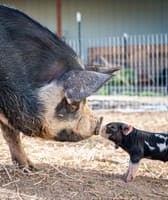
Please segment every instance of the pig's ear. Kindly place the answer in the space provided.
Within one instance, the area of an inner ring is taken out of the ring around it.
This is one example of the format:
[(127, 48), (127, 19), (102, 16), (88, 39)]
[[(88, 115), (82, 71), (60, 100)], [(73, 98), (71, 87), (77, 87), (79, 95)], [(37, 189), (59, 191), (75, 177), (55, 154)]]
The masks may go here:
[(122, 126), (122, 130), (124, 135), (128, 135), (132, 132), (133, 128), (131, 125), (125, 124)]
[(65, 74), (63, 78), (63, 84), (66, 96), (70, 101), (78, 101), (89, 96), (95, 92), (108, 80), (112, 77), (112, 75), (106, 74), (90, 71), (80, 71), (74, 70)]

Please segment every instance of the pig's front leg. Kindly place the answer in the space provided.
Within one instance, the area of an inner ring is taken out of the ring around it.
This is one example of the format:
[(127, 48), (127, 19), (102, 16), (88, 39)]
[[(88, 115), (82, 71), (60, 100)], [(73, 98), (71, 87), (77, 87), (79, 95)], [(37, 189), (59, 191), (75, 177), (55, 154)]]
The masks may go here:
[(11, 155), (12, 160), (14, 164), (18, 164), (20, 166), (18, 167), (25, 168), (23, 167), (30, 168), (34, 168), (33, 164), (32, 163), (27, 157), (25, 152), (21, 144), (20, 135), (21, 134), (17, 131), (6, 126), (7, 125), (3, 125), (1, 126), (3, 133), (3, 135), (9, 147)]
[(139, 165), (140, 161), (135, 163), (133, 163), (130, 159), (129, 164), (129, 166), (127, 172), (126, 171), (125, 181), (128, 182), (132, 181), (135, 177), (138, 170)]

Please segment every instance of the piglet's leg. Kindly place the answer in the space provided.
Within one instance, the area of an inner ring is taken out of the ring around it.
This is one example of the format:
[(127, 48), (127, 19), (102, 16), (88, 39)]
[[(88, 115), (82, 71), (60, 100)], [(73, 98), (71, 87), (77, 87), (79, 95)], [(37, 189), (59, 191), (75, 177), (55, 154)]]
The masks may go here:
[(20, 133), (19, 132), (4, 125), (2, 125), (2, 127), (3, 135), (9, 147), (10, 152), (13, 163), (17, 164), (21, 167), (32, 168), (34, 167), (30, 160), (28, 159), (24, 150), (21, 144), (20, 135)]
[(128, 182), (134, 179), (138, 170), (139, 164), (139, 162), (136, 163), (132, 163), (130, 160), (128, 170), (126, 174), (126, 182)]

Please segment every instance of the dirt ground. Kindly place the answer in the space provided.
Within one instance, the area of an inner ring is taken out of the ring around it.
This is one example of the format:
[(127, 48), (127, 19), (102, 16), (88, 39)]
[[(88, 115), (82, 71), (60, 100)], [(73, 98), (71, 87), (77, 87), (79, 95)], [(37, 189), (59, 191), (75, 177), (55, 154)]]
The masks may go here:
[[(164, 163), (159, 161), (154, 161), (145, 159), (141, 161), (140, 167), (137, 176), (133, 182), (125, 183), (123, 177), (123, 175), (128, 166), (129, 156), (121, 149), (115, 149), (112, 143), (98, 136), (94, 136), (84, 141), (77, 143), (65, 143), (46, 141), (25, 137), (23, 139), (23, 145), (28, 155), (35, 164), (38, 170), (26, 173), (14, 166), (11, 162), (8, 148), (0, 133), (0, 200), (14, 199), (19, 200), (84, 200), (111, 200), (126, 199), (130, 200), (134, 199), (139, 200), (139, 199), (146, 200), (150, 199), (167, 200), (168, 198), (168, 163)], [(97, 111), (97, 114), (104, 116), (105, 122), (116, 121), (122, 121), (130, 123), (138, 128), (158, 132), (168, 132), (168, 112), (134, 113), (122, 113)]]

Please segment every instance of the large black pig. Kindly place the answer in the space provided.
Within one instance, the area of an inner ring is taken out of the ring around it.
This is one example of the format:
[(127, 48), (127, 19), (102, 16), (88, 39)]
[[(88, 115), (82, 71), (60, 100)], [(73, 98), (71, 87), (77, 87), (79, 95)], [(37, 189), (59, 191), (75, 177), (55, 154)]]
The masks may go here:
[[(31, 167), (32, 164), (26, 155), (21, 145), (20, 136), (20, 132), (26, 135), (59, 141), (78, 141), (88, 137), (96, 133), (96, 129), (100, 126), (100, 121), (86, 105), (86, 97), (99, 89), (112, 75), (90, 71), (86, 71), (80, 60), (72, 49), (54, 34), (44, 27), (23, 13), (13, 8), (9, 8), (4, 6), (0, 6), (0, 122), (4, 137), (10, 149), (12, 160), (22, 166)], [(114, 68), (112, 72), (118, 70), (118, 68)]]

